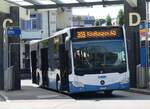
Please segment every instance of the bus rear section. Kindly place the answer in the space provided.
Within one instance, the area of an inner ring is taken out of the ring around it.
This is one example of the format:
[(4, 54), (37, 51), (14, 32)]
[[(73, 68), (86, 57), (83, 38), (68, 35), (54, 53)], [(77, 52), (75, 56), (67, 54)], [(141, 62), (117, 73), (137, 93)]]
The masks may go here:
[(70, 93), (90, 92), (91, 91), (103, 91), (106, 93), (112, 93), (113, 90), (125, 90), (129, 88), (129, 74), (128, 61), (127, 50), (124, 32), (122, 27), (99, 27), (95, 28), (82, 28), (73, 30), (72, 33), (73, 38), (72, 39), (71, 50), (72, 48), (73, 74), (69, 76), (69, 83)]

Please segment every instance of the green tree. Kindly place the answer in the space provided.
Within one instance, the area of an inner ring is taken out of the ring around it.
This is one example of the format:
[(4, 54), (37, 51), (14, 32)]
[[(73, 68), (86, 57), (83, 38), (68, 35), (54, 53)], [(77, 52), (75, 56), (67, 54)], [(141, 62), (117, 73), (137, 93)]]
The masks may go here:
[(100, 19), (96, 19), (95, 21), (95, 25), (98, 26), (100, 25), (99, 20)]
[(123, 25), (124, 23), (124, 13), (122, 9), (120, 9), (118, 13), (117, 20), (117, 24), (119, 25)]
[(106, 19), (105, 22), (106, 20), (106, 25), (109, 25), (107, 26), (112, 25), (112, 21), (110, 15), (107, 15)]

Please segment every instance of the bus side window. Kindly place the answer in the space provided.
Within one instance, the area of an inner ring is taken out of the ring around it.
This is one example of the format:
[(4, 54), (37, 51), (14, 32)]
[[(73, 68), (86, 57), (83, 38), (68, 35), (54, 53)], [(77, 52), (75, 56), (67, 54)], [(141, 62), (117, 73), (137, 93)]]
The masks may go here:
[(60, 64), (59, 66), (60, 63), (59, 62), (59, 45), (60, 39), (58, 38), (53, 38), (53, 61), (54, 67), (55, 69), (59, 69)]

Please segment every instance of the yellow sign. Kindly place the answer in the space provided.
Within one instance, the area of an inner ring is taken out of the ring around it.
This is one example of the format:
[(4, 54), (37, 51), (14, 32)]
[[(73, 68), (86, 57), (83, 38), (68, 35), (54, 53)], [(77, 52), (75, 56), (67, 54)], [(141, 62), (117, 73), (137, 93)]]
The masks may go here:
[(92, 38), (113, 38), (117, 36), (117, 31), (115, 30), (111, 30), (107, 31), (77, 31), (76, 34), (77, 39), (81, 39)]

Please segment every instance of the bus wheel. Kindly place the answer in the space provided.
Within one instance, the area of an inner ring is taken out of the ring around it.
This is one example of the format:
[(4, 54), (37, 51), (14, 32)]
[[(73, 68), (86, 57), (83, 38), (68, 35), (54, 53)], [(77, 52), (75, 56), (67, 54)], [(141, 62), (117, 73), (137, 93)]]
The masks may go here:
[(111, 96), (113, 91), (114, 90), (107, 90), (109, 91), (104, 91), (104, 94), (107, 96)]

